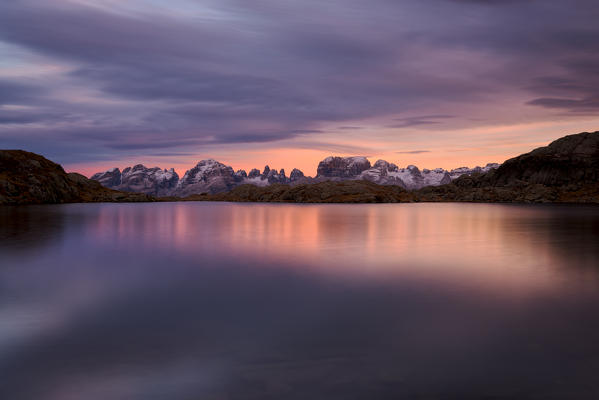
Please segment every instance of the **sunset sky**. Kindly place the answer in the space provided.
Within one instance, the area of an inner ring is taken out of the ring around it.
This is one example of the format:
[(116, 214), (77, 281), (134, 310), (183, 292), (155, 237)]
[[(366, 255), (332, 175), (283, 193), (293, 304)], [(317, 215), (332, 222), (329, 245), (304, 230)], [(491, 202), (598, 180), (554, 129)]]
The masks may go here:
[(262, 168), (267, 163), (274, 169), (297, 167), (313, 176), (318, 161), (329, 155), (366, 155), (374, 162), (381, 157), (400, 166), (415, 164), (422, 168), (471, 166), (502, 161), (567, 134), (599, 130), (599, 4), (594, 0), (181, 0), (1, 0), (0, 5), (0, 148), (18, 148), (39, 153), (64, 165), (67, 170), (86, 174), (143, 162), (146, 166), (175, 167), (180, 174), (201, 159), (213, 158), (239, 169)]

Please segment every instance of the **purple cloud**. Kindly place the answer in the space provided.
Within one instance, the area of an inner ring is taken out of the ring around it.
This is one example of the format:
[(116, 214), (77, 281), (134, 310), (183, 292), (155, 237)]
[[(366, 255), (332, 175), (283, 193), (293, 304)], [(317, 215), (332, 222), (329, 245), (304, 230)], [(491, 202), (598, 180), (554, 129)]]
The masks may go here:
[(416, 154), (429, 153), (432, 151), (428, 150), (415, 150), (411, 151), (402, 151), (394, 152), (397, 154)]

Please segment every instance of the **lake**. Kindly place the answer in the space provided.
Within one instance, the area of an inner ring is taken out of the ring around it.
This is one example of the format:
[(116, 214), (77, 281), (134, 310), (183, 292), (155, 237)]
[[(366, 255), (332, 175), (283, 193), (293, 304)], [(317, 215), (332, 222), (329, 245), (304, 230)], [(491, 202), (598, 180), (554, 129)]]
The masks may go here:
[(468, 204), (293, 205), (186, 202), (134, 204), (75, 204), (0, 208), (0, 398), (45, 400), (170, 399), (595, 399), (599, 398), (599, 207)]

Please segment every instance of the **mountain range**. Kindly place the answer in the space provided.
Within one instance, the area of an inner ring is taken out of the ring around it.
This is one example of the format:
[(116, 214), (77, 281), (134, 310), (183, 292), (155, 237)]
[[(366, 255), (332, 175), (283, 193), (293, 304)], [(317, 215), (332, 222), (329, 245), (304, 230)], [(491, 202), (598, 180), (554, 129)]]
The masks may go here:
[(487, 172), (500, 166), (492, 162), (484, 167), (467, 168), (463, 167), (448, 171), (442, 168), (421, 170), (413, 165), (401, 168), (384, 160), (378, 160), (372, 165), (366, 157), (354, 156), (352, 157), (327, 157), (319, 163), (316, 177), (305, 176), (301, 170), (293, 169), (288, 177), (283, 169), (278, 171), (267, 166), (261, 171), (253, 168), (248, 174), (245, 170), (234, 171), (231, 167), (212, 159), (203, 160), (186, 172), (181, 179), (174, 169), (149, 168), (141, 164), (121, 170), (117, 168), (95, 174), (90, 178), (99, 182), (105, 187), (126, 192), (137, 192), (155, 196), (168, 196), (183, 197), (200, 193), (214, 194), (227, 192), (238, 186), (249, 184), (261, 187), (277, 184), (285, 184), (293, 186), (331, 181), (364, 180), (381, 185), (395, 185), (408, 190), (416, 190), (428, 186), (437, 186), (449, 183), (460, 176)]
[[(37, 154), (21, 150), (0, 150), (0, 205), (83, 202), (139, 202), (162, 201), (240, 201), (333, 203), (356, 202), (436, 202), (599, 203), (599, 131), (565, 136), (549, 144), (508, 160), (500, 165), (490, 164), (483, 168), (452, 170), (420, 170), (413, 166), (403, 169), (379, 159), (373, 166), (365, 157), (328, 157), (319, 164), (316, 178), (307, 177), (295, 169), (288, 178), (284, 172), (269, 169), (233, 172), (232, 168), (213, 160), (204, 160), (191, 169), (180, 180), (175, 171), (138, 165), (122, 170), (114, 169), (95, 176), (106, 186), (126, 188), (130, 191), (114, 190), (77, 173), (66, 173), (61, 166)], [(132, 190), (159, 194), (132, 193)]]

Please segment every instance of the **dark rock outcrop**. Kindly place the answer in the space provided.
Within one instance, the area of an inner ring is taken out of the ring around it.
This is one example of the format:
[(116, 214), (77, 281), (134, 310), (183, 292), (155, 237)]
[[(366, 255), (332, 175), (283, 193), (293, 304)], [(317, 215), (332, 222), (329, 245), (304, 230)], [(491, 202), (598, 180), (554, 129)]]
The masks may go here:
[(110, 202), (133, 201), (152, 201), (152, 197), (139, 193), (126, 193), (113, 190), (104, 187), (98, 182), (87, 178), (77, 173), (66, 173), (61, 166), (37, 154), (19, 150), (0, 150), (0, 204), (8, 204), (12, 205), (25, 204), (61, 203), (84, 202)]
[(560, 138), (550, 144), (506, 161), (498, 168), (482, 174), (462, 175), (450, 184), (436, 187), (427, 187), (413, 194), (416, 201), (460, 201), (495, 202), (599, 202), (599, 131), (581, 133)]
[(599, 132), (586, 132), (579, 134), (566, 136), (555, 141), (545, 147), (538, 148), (530, 152), (508, 160), (484, 180), (485, 184), (490, 184), (494, 186), (503, 186), (512, 184), (519, 181), (550, 186), (562, 186), (572, 184), (579, 184), (599, 182)]

